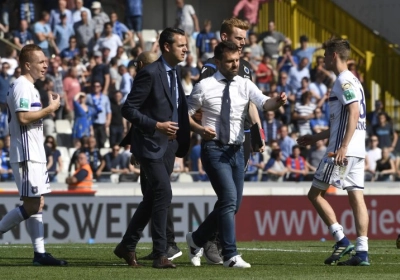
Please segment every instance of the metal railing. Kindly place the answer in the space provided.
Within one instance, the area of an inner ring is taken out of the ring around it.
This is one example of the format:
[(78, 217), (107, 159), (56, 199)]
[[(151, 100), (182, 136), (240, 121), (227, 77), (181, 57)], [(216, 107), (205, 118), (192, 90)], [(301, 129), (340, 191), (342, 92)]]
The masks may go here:
[(350, 14), (345, 11), (330, 0), (320, 0), (316, 1), (304, 0), (285, 0), (283, 1), (272, 1), (262, 4), (259, 13), (259, 18), (258, 31), (261, 32), (268, 30), (268, 21), (274, 20), (277, 30), (283, 33), (292, 40), (294, 49), (299, 45), (299, 36), (306, 34), (310, 40), (310, 44), (321, 43), (334, 36), (349, 39), (352, 50), (352, 57), (359, 65), (359, 71), (364, 74), (365, 90), (369, 93), (367, 96), (367, 102), (368, 110), (374, 110), (374, 101), (378, 99), (383, 100), (386, 110), (394, 120), (397, 129), (400, 129), (400, 78), (400, 55), (395, 48), (399, 46), (395, 46), (383, 38), (357, 20)]

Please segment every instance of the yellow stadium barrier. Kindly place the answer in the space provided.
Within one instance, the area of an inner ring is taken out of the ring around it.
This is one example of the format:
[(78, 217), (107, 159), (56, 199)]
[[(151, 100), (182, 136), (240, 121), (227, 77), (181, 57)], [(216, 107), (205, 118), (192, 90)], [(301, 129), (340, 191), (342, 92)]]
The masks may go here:
[[(376, 34), (370, 29), (357, 20), (350, 14), (329, 0), (320, 0), (316, 1), (304, 0), (284, 0), (282, 1), (272, 1), (261, 5), (259, 13), (259, 22), (257, 28), (258, 32), (266, 31), (270, 20), (275, 21), (276, 29), (291, 39), (294, 49), (299, 45), (299, 37), (304, 34), (308, 36), (310, 41), (310, 45), (316, 44), (320, 44), (333, 36), (349, 39), (352, 50), (352, 57), (358, 64), (360, 73), (364, 76), (364, 85), (366, 92), (368, 110), (374, 110), (374, 100), (379, 99), (385, 103), (385, 109), (394, 120), (396, 129), (400, 131), (400, 78), (400, 56), (392, 44), (385, 39)], [(324, 51), (320, 51), (318, 54), (322, 55)]]

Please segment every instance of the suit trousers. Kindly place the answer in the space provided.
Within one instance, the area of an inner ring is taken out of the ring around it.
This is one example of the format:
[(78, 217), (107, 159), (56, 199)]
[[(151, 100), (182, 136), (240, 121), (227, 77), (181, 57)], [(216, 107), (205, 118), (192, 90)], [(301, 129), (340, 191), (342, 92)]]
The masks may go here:
[[(172, 219), (172, 212), (170, 211), (168, 211), (167, 222), (167, 230), (166, 228), (167, 242), (168, 246), (174, 246), (176, 245), (174, 231), (174, 225)], [(140, 181), (142, 194), (144, 195), (145, 192), (148, 187), (147, 176), (146, 178), (144, 171), (141, 166), (140, 171)]]
[(140, 158), (141, 169), (145, 173), (147, 180), (147, 186), (144, 190), (143, 200), (139, 205), (130, 222), (121, 243), (130, 251), (135, 251), (144, 229), (151, 218), (151, 231), (153, 243), (153, 252), (155, 257), (166, 256), (167, 244), (166, 230), (167, 226), (167, 217), (172, 198), (172, 193), (170, 179), (170, 174), (172, 173), (175, 160), (175, 153), (178, 143), (174, 140), (168, 142), (168, 146), (165, 153), (160, 159)]

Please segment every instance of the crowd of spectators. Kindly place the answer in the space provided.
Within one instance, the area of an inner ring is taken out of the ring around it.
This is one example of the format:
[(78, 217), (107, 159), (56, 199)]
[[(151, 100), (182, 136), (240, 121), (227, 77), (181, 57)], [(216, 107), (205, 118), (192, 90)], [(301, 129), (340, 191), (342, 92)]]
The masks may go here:
[[(98, 181), (110, 181), (116, 176), (118, 181), (134, 181), (139, 179), (140, 167), (129, 162), (130, 155), (129, 148), (117, 146), (129, 130), (129, 125), (121, 116), (120, 108), (131, 88), (136, 74), (137, 57), (144, 50), (160, 53), (157, 41), (148, 45), (142, 35), (142, 1), (132, 0), (118, 0), (125, 8), (125, 18), (120, 20), (116, 12), (104, 13), (100, 1), (72, 0), (46, 1), (42, 11), (36, 11), (32, 0), (2, 1), (1, 7), (0, 35), (6, 38), (18, 48), (31, 43), (36, 43), (42, 48), (48, 58), (48, 72), (45, 78), (36, 82), (35, 86), (41, 95), (43, 107), (48, 105), (48, 92), (59, 94), (61, 98), (61, 107), (56, 113), (43, 120), (48, 167), (51, 181), (56, 183), (58, 174), (66, 170), (73, 172), (77, 157), (83, 150), (92, 169), (94, 178)], [(238, 16), (241, 9), (252, 27), (248, 33), (247, 44), (241, 55), (250, 63), (254, 81), (265, 95), (273, 96), (284, 90), (288, 97), (288, 103), (275, 112), (259, 112), (267, 146), (264, 154), (254, 151), (251, 155), (246, 176), (246, 181), (295, 181), (312, 180), (312, 175), (325, 152), (327, 143), (321, 140), (313, 147), (301, 148), (295, 144), (298, 136), (315, 133), (329, 128), (329, 93), (336, 78), (334, 73), (325, 69), (323, 56), (317, 55), (322, 47), (318, 45), (310, 46), (307, 35), (300, 36), (300, 47), (293, 46), (291, 39), (275, 29), (274, 21), (270, 21), (266, 32), (255, 33), (256, 13), (259, 4), (267, 1), (252, 1), (240, 0), (232, 12), (233, 16)], [(384, 110), (382, 102), (378, 100), (375, 104), (376, 109), (368, 114), (366, 165), (366, 180), (376, 180), (381, 181), (400, 180), (400, 150), (398, 136), (388, 115)], [(176, 0), (176, 26), (186, 30), (190, 51), (179, 69), (185, 94), (189, 96), (193, 86), (199, 79), (201, 68), (207, 60), (213, 56), (213, 50), (220, 40), (218, 27), (213, 27), (210, 19), (199, 19), (193, 7), (182, 0)], [(22, 74), (18, 64), (18, 53), (15, 48), (9, 47), (1, 59), (0, 82), (0, 142), (0, 177), (3, 182), (13, 180), (8, 154), (9, 148), (7, 113), (4, 103), (8, 87)], [(190, 153), (182, 160), (177, 158), (171, 180), (178, 181), (181, 173), (190, 172), (193, 181), (208, 181), (200, 160), (200, 136), (193, 134)], [(62, 146), (72, 149), (68, 166), (63, 166), (63, 161), (56, 143), (59, 139), (55, 124), (59, 120), (68, 120), (72, 132), (68, 141), (62, 141)], [(349, 68), (363, 83), (363, 77), (355, 61), (349, 61)], [(7, 19), (12, 15), (17, 15), (18, 21), (14, 27)]]

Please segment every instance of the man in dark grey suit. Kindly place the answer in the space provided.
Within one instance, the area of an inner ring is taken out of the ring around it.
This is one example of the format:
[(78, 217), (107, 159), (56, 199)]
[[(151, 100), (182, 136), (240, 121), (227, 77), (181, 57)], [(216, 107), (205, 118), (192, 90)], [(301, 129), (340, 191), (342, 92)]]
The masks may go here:
[(175, 268), (176, 266), (168, 260), (166, 252), (167, 248), (166, 230), (168, 209), (172, 199), (172, 193), (170, 181), (170, 175), (173, 170), (175, 156), (182, 157), (187, 153), (189, 147), (190, 131), (187, 105), (180, 79), (175, 68), (178, 63), (184, 60), (187, 49), (187, 43), (185, 34), (181, 29), (166, 28), (160, 35), (159, 44), (163, 55), (155, 62), (143, 68), (137, 75), (131, 92), (122, 108), (122, 116), (134, 125), (131, 142), (131, 151), (147, 177), (148, 186), (143, 198), (131, 220), (127, 230), (122, 240), (113, 252), (120, 258), (124, 258), (129, 266), (138, 266), (135, 250), (144, 228), (151, 218), (151, 227), (153, 243), (153, 252), (155, 257), (153, 268)]

